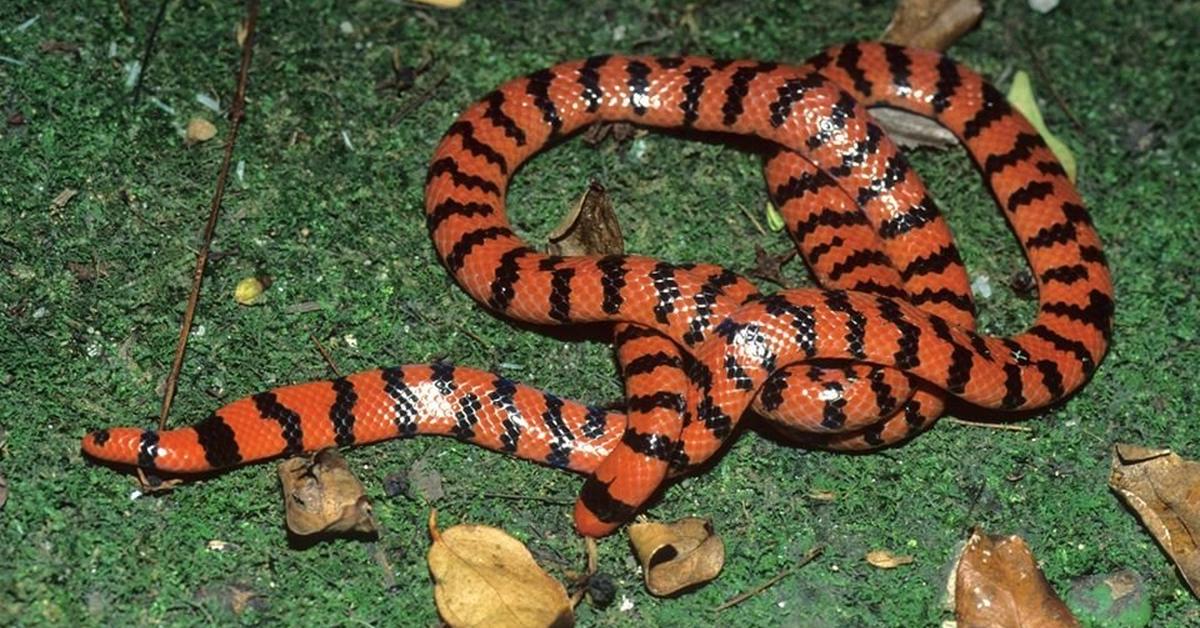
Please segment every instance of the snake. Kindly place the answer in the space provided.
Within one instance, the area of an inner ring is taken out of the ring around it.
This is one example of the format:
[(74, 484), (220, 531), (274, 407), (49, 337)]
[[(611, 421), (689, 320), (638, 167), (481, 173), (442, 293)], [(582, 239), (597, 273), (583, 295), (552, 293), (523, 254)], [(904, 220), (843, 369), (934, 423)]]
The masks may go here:
[[(1071, 395), (1089, 380), (1106, 352), (1112, 335), (1113, 287), (1099, 236), (1075, 186), (1036, 129), (981, 75), (941, 53), (876, 42), (854, 42), (828, 48), (798, 66), (743, 59), (601, 55), (563, 63), (508, 81), (460, 113), (434, 150), (425, 185), (425, 222), (438, 258), (460, 287), (482, 306), (508, 319), (539, 325), (613, 324), (616, 358), (626, 390), (622, 407), (601, 407), (566, 399), (489, 372), (442, 361), (371, 370), (333, 379), (280, 387), (231, 402), (190, 427), (160, 431), (131, 427), (100, 429), (83, 436), (82, 450), (99, 461), (174, 474), (202, 473), (301, 452), (428, 434), (442, 435), (586, 476), (574, 511), (575, 529), (587, 536), (607, 535), (638, 513), (671, 478), (698, 468), (724, 448), (744, 415), (757, 412), (801, 445), (861, 452), (902, 443), (932, 426), (950, 401), (1007, 415), (1046, 407)], [(765, 187), (818, 286), (764, 293), (742, 275), (715, 264), (677, 264), (642, 255), (557, 256), (538, 251), (516, 233), (507, 216), (506, 193), (515, 172), (535, 154), (593, 123), (619, 121), (693, 135), (746, 136), (763, 145)], [(952, 132), (965, 148), (1019, 243), (1039, 290), (1034, 321), (1021, 333), (1005, 337), (980, 334), (968, 275), (949, 228), (909, 161), (867, 108), (889, 107), (932, 119)]]

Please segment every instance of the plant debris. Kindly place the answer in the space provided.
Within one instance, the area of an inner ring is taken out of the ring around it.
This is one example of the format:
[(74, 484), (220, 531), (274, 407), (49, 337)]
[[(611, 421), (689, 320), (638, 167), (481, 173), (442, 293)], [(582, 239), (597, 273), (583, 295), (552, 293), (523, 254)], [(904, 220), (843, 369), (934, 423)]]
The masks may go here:
[(720, 573), (724, 562), (724, 544), (720, 537), (715, 533), (709, 520), (701, 518), (690, 517), (669, 523), (640, 521), (629, 526), (628, 532), (632, 546), (643, 569), (647, 589), (656, 596), (668, 596), (712, 580)]
[(954, 595), (956, 619), (960, 628), (1013, 628), (1036, 627), (1041, 628), (1074, 627), (1079, 625), (1066, 606), (1049, 585), (1024, 540), (1017, 536), (998, 536), (986, 535), (976, 528), (965, 545), (955, 570)]
[(324, 449), (311, 458), (297, 457), (283, 461), (277, 468), (285, 501), (288, 528), (297, 535), (306, 536), (321, 533), (347, 533), (376, 534), (378, 530), (369, 499), (365, 496), (362, 484), (351, 472), (345, 460), (335, 449)]
[(420, 498), (431, 504), (443, 498), (445, 494), (442, 475), (423, 458), (417, 460), (407, 471), (405, 491), (410, 498)]
[(885, 42), (940, 51), (946, 50), (979, 22), (983, 12), (982, 2), (978, 0), (900, 0), (891, 20), (880, 39)]
[(896, 555), (887, 550), (879, 549), (868, 552), (865, 556), (865, 560), (871, 565), (877, 568), (884, 569), (892, 569), (915, 562), (914, 557), (905, 555)]
[(65, 188), (51, 201), (50, 210), (53, 213), (60, 213), (80, 191), (74, 188)]
[(782, 274), (782, 266), (796, 256), (797, 252), (795, 248), (791, 248), (783, 254), (769, 254), (759, 245), (755, 243), (755, 266), (746, 272), (749, 276), (771, 282), (786, 289), (791, 287)]
[(217, 129), (210, 121), (197, 117), (190, 120), (186, 128), (186, 144), (189, 145), (205, 142), (215, 137)]
[(590, 146), (597, 146), (605, 140), (610, 138), (618, 144), (623, 144), (637, 135), (639, 130), (636, 126), (625, 122), (600, 122), (589, 126), (582, 134), (581, 140)]
[(945, 149), (958, 145), (958, 138), (942, 125), (928, 118), (905, 111), (884, 106), (869, 108), (870, 114), (884, 129), (890, 138), (900, 146), (906, 148), (924, 147), (938, 149)]
[(427, 556), (428, 565), (434, 581), (435, 602), (442, 617), (451, 627), (483, 626), (499, 628), (533, 626), (574, 626), (573, 610), (563, 584), (548, 575), (537, 563), (523, 544), (502, 530), (482, 525), (460, 525), (438, 532), (435, 509), (429, 516), (429, 532), (433, 541)]
[(610, 255), (621, 254), (624, 249), (623, 238), (619, 223), (606, 190), (599, 182), (593, 180), (575, 205), (547, 237), (548, 241), (547, 250), (553, 255), (571, 256), (576, 255)]
[(1168, 449), (1151, 449), (1135, 445), (1119, 443), (1115, 445), (1109, 485), (1136, 514), (1176, 565), (1194, 594), (1200, 597), (1200, 546), (1200, 516), (1200, 463), (1182, 458)]
[(266, 277), (248, 277), (239, 281), (234, 290), (234, 299), (238, 304), (246, 306), (256, 305), (261, 303), (263, 293), (270, 283), (270, 279)]
[(197, 601), (212, 600), (236, 615), (242, 615), (247, 609), (265, 610), (267, 606), (266, 601), (263, 597), (246, 585), (238, 583), (201, 586), (194, 595)]
[(1142, 579), (1136, 572), (1127, 569), (1108, 574), (1095, 574), (1078, 579), (1073, 582), (1067, 597), (1067, 603), (1080, 619), (1090, 625), (1126, 628), (1141, 628), (1150, 624), (1152, 616), (1152, 606)]

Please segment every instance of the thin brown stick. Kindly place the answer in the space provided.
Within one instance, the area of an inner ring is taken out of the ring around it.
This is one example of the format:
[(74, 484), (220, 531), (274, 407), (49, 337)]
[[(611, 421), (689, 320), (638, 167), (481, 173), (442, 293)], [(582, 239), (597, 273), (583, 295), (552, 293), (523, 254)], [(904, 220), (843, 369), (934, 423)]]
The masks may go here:
[(310, 333), (309, 336), (329, 368), (336, 377), (342, 377), (339, 369), (330, 354), (316, 336)]
[(432, 97), (449, 76), (448, 72), (443, 71), (436, 77), (428, 87), (409, 97), (389, 119), (389, 123), (394, 125), (409, 115), (422, 105), (431, 99)]
[(1055, 88), (1049, 76), (1045, 71), (1042, 65), (1039, 53), (1024, 34), (1019, 34), (1024, 49), (1028, 51), (1033, 65), (1033, 69), (1039, 80), (1039, 84), (1044, 85), (1046, 90), (1078, 131), (1082, 133), (1086, 133), (1086, 128), (1073, 112)]
[(781, 572), (775, 576), (752, 589), (736, 596), (728, 600), (714, 609), (714, 612), (719, 612), (741, 603), (748, 599), (761, 593), (797, 571), (812, 561), (823, 552), (823, 546), (813, 546), (806, 554), (798, 564)]
[(1017, 425), (1006, 423), (996, 423), (969, 421), (950, 417), (943, 419), (948, 422), (964, 426), (1023, 432), (1031, 432), (1034, 430), (1030, 426)]
[(164, 429), (170, 411), (197, 305), (205, 267), (207, 262), (232, 159), (233, 151), (240, 125), (244, 117), (245, 95), (255, 36), (255, 29), (259, 8), (259, 0), (247, 0), (246, 37), (242, 46), (242, 54), (236, 93), (229, 113), (230, 129), (225, 143), (223, 160), (218, 175), (203, 238), (203, 243), (197, 257), (190, 294), (182, 323), (172, 366), (166, 382), (165, 391), (159, 419), (159, 431)]

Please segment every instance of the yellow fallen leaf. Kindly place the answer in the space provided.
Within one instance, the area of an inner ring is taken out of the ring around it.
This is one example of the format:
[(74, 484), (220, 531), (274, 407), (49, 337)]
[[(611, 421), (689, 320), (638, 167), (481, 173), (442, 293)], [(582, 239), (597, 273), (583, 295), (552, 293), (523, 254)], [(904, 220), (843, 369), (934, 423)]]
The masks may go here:
[(187, 125), (186, 134), (186, 142), (189, 144), (201, 143), (212, 139), (216, 133), (216, 127), (209, 121), (203, 118), (196, 117), (191, 119)]
[(724, 546), (720, 537), (715, 534), (710, 522), (706, 519), (692, 517), (669, 523), (644, 521), (632, 524), (628, 529), (631, 543), (643, 568), (647, 588), (653, 595), (666, 596), (708, 581), (716, 577), (722, 569), (724, 560)]
[(564, 586), (543, 571), (525, 546), (502, 530), (482, 525), (458, 525), (441, 532), (437, 530), (435, 510), (430, 513), (429, 529), (433, 541), (426, 558), (434, 581), (435, 603), (443, 619), (451, 626), (500, 628), (534, 626), (568, 627), (574, 624), (572, 607)]
[(911, 556), (903, 555), (896, 555), (886, 550), (879, 549), (868, 552), (865, 557), (866, 561), (873, 566), (882, 569), (892, 569), (904, 565), (913, 563), (915, 559)]
[(242, 305), (253, 305), (258, 302), (265, 289), (264, 283), (258, 277), (248, 277), (239, 281), (234, 290), (234, 298), (236, 302)]
[(414, 0), (418, 3), (440, 8), (447, 9), (459, 8), (464, 4), (465, 0)]
[(1073, 154), (1066, 144), (1051, 133), (1047, 128), (1035, 100), (1028, 74), (1023, 71), (1016, 71), (1007, 96), (1011, 105), (1029, 120), (1061, 163), (1070, 181), (1075, 182), (1077, 174), (1077, 164)]

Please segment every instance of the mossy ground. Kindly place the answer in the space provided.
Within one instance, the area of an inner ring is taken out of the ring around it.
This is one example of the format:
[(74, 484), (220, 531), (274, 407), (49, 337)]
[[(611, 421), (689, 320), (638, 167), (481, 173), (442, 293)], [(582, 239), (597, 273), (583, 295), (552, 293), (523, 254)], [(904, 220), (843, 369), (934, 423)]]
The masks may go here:
[[(228, 125), (196, 101), (199, 92), (230, 102), (239, 53), (232, 33), (243, 8), (237, 3), (189, 0), (170, 3), (139, 106), (131, 106), (126, 66), (139, 57), (156, 2), (132, 2), (134, 25), (124, 25), (116, 1), (5, 2), (0, 18), (0, 109), (24, 120), (0, 124), (0, 463), (11, 493), (0, 515), (0, 620), (4, 623), (169, 624), (240, 623), (427, 625), (437, 622), (424, 558), (429, 503), (383, 496), (382, 479), (421, 460), (444, 476), (447, 495), (437, 503), (443, 525), (469, 521), (501, 526), (528, 543), (556, 575), (583, 560), (566, 506), (487, 496), (496, 493), (573, 498), (578, 478), (439, 438), (397, 442), (346, 452), (373, 496), (398, 586), (391, 590), (363, 544), (347, 541), (289, 550), (273, 468), (266, 464), (229, 472), (163, 496), (130, 500), (130, 479), (82, 459), (78, 440), (89, 427), (152, 423), (171, 355), (221, 151), (218, 141), (185, 148), (181, 129), (194, 114)], [(1013, 69), (1031, 70), (1048, 124), (1077, 153), (1082, 191), (1105, 241), (1118, 293), (1115, 342), (1093, 381), (1072, 400), (1027, 423), (1029, 434), (944, 424), (906, 446), (868, 457), (798, 450), (748, 430), (712, 470), (672, 487), (650, 513), (657, 518), (710, 515), (728, 543), (727, 567), (716, 582), (678, 599), (657, 600), (644, 592), (620, 536), (601, 543), (601, 564), (634, 610), (581, 608), (585, 625), (933, 625), (947, 616), (939, 607), (947, 562), (972, 525), (1025, 536), (1059, 591), (1078, 576), (1132, 567), (1146, 579), (1157, 625), (1195, 624), (1198, 606), (1161, 551), (1106, 486), (1110, 445), (1117, 440), (1164, 446), (1200, 458), (1195, 418), (1200, 315), (1196, 292), (1200, 147), (1199, 2), (1067, 2), (1046, 16), (1013, 0), (992, 3), (983, 25), (953, 48), (954, 55), (1006, 86)], [(891, 2), (574, 2), (476, 2), (446, 13), (389, 2), (273, 2), (264, 7), (237, 161), (245, 164), (229, 190), (173, 415), (179, 425), (245, 393), (330, 374), (308, 336), (321, 338), (344, 371), (444, 357), (593, 403), (616, 399), (621, 391), (607, 346), (526, 332), (486, 313), (457, 288), (433, 257), (420, 212), (428, 155), (458, 110), (505, 79), (566, 59), (608, 50), (801, 60), (834, 42), (877, 36), (889, 19)], [(750, 268), (755, 244), (782, 252), (785, 238), (760, 234), (744, 212), (760, 217), (765, 198), (757, 157), (730, 148), (650, 134), (623, 148), (568, 141), (520, 172), (511, 195), (514, 219), (530, 238), (541, 238), (594, 176), (610, 189), (633, 252)], [(986, 331), (1016, 332), (1033, 308), (1006, 287), (1025, 263), (967, 160), (953, 152), (913, 156), (955, 228), (971, 273), (988, 275), (996, 294), (979, 304)], [(826, 548), (821, 559), (718, 618), (710, 608), (790, 566), (817, 542)], [(238, 582), (261, 595), (265, 605), (238, 616), (201, 592)], [(274, 278), (263, 307), (239, 307), (230, 296), (237, 280), (257, 272)], [(393, 47), (404, 64), (432, 63), (404, 93), (374, 87), (389, 75)], [(915, 564), (886, 572), (866, 565), (862, 555), (876, 547), (915, 556)], [(49, 40), (79, 45), (75, 54), (43, 51)], [(400, 120), (390, 117), (428, 89), (429, 97)], [(61, 209), (51, 203), (67, 187), (80, 192)], [(837, 493), (831, 504), (805, 498), (814, 489)], [(227, 541), (228, 551), (207, 550), (209, 540)]]

